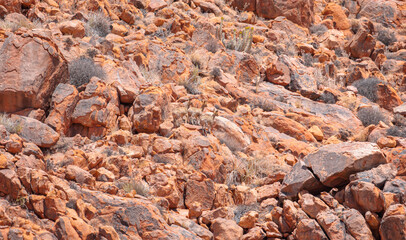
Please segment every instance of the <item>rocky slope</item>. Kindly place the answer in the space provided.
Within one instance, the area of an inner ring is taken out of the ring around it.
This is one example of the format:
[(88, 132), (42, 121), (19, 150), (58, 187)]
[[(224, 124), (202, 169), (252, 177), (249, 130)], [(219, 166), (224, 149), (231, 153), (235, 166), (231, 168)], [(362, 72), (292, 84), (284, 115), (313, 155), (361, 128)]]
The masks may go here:
[(406, 239), (406, 102), (406, 5), (405, 1), (301, 0), (228, 0), (181, 0), (74, 0), (0, 0), (0, 164), (0, 239), (245, 239), (298, 239)]

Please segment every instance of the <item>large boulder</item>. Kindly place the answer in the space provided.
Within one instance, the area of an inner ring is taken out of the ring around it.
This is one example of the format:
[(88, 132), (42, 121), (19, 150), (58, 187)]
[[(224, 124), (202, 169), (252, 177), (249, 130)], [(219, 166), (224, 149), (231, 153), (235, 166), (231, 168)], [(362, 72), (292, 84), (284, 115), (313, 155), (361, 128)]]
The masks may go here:
[(382, 219), (382, 221), (380, 227), (380, 235), (382, 240), (397, 239), (406, 239), (406, 209), (405, 205), (397, 204), (393, 205), (391, 205), (386, 211)]
[(51, 147), (56, 144), (59, 139), (60, 135), (47, 125), (35, 119), (27, 117), (15, 115), (12, 115), (11, 119), (19, 124), (19, 135), (27, 141), (31, 142), (35, 144), (40, 147), (47, 148)]
[(45, 122), (47, 124), (55, 129), (58, 133), (62, 134), (66, 134), (71, 122), (71, 116), (79, 99), (79, 94), (75, 87), (71, 85), (67, 84), (59, 84), (52, 95), (51, 110)]
[(166, 92), (161, 88), (152, 87), (147, 89), (146, 89), (140, 94), (136, 98), (131, 109), (130, 108), (128, 116), (132, 120), (133, 124), (133, 130), (140, 133), (140, 132), (151, 133), (159, 131), (159, 125), (164, 122), (168, 114), (168, 108), (169, 98)]
[(257, 0), (256, 5), (256, 11), (258, 16), (266, 18), (275, 18), (279, 16), (284, 16), (291, 21), (302, 26), (309, 27), (313, 23), (314, 19), (314, 0), (297, 0), (299, 1), (291, 0)]
[(306, 190), (312, 192), (319, 192), (323, 190), (323, 186), (309, 169), (308, 169), (303, 161), (298, 161), (293, 167), (289, 174), (286, 175), (283, 181), (282, 186), (280, 193), (280, 198), (296, 198), (298, 193), (303, 190)]
[(334, 187), (343, 185), (349, 182), (349, 176), (355, 173), (371, 169), (378, 166), (378, 165), (386, 163), (386, 159), (376, 144), (365, 142), (344, 142), (346, 143), (333, 144), (322, 147), (317, 151), (305, 157), (306, 165), (312, 169), (314, 174), (319, 178), (322, 184), (329, 187)]
[[(34, 36), (18, 35), (11, 34), (5, 41), (0, 50), (0, 112), (15, 112), (27, 108), (47, 108), (49, 105), (49, 99), (55, 88), (59, 83), (64, 82), (68, 79), (68, 67), (67, 63), (60, 53), (57, 46), (51, 41), (39, 35), (34, 34)], [(41, 33), (45, 35), (48, 33)]]
[(350, 54), (350, 56), (355, 58), (370, 57), (373, 50), (374, 50), (376, 42), (374, 38), (370, 33), (369, 31), (361, 28), (353, 37), (353, 38), (346, 43), (345, 47), (346, 51)]

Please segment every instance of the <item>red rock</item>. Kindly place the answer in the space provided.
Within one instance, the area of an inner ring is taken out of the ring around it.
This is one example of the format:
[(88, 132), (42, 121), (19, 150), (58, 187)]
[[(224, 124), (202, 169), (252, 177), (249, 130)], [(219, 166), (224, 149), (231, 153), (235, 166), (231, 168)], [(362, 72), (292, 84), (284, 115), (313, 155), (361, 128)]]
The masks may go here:
[(394, 204), (396, 205), (391, 205), (385, 212), (383, 216), (379, 232), (380, 232), (380, 236), (382, 240), (397, 239), (404, 239), (406, 236), (406, 208), (404, 205), (398, 204)]
[(318, 213), (329, 210), (329, 207), (319, 198), (312, 196), (314, 195), (308, 194), (303, 194), (300, 198), (298, 202), (305, 213), (306, 212), (311, 218), (315, 219)]
[(85, 28), (83, 22), (82, 22), (78, 20), (72, 20), (70, 21), (66, 21), (59, 24), (59, 28), (61, 32), (65, 35), (73, 35), (71, 36), (76, 37), (83, 38), (85, 35)]
[(370, 57), (371, 54), (374, 49), (376, 41), (375, 40), (371, 34), (370, 35), (368, 31), (361, 29), (357, 32), (357, 34), (353, 36), (353, 38), (346, 43), (345, 47), (346, 51), (350, 54), (351, 57), (359, 58), (366, 57)]
[(16, 199), (19, 197), (21, 188), (21, 183), (17, 175), (13, 170), (9, 169), (1, 169), (0, 172), (0, 182), (2, 183), (0, 187), (0, 191), (2, 194), (9, 195), (12, 199)]
[(45, 121), (45, 123), (54, 128), (56, 132), (62, 134), (66, 134), (70, 126), (71, 121), (71, 117), (76, 105), (79, 100), (78, 92), (74, 86), (66, 84), (59, 84), (52, 95), (51, 108), (50, 112), (48, 116)]
[(311, 219), (301, 219), (303, 220), (299, 221), (296, 229), (294, 234), (296, 239), (311, 240), (327, 240), (328, 238), (323, 231), (320, 226), (315, 220)]
[(47, 125), (35, 119), (21, 116), (13, 115), (12, 117), (15, 121), (19, 121), (21, 125), (21, 130), (19, 135), (27, 141), (32, 142), (40, 147), (44, 148), (48, 148), (55, 145), (59, 139), (60, 135)]
[(249, 229), (254, 227), (257, 221), (259, 216), (258, 212), (254, 211), (250, 211), (246, 213), (241, 217), (239, 222), (238, 223), (239, 226), (246, 229)]
[(231, 150), (242, 150), (246, 148), (250, 143), (250, 139), (244, 134), (240, 127), (239, 127), (234, 123), (227, 119), (222, 117), (215, 117), (214, 122), (212, 128), (212, 134), (221, 141), (225, 143)]
[(149, 88), (141, 94), (137, 96), (134, 102), (133, 106), (130, 110), (128, 115), (133, 124), (133, 130), (140, 132), (144, 132), (148, 133), (157, 132), (159, 129), (159, 125), (164, 122), (164, 118), (167, 113), (168, 96), (164, 93), (162, 89), (154, 88)]
[[(0, 53), (0, 82), (3, 82), (0, 86), (0, 111), (13, 112), (21, 110), (25, 108), (47, 108), (49, 105), (49, 99), (56, 86), (60, 83), (67, 80), (68, 68), (66, 61), (61, 56), (56, 46), (53, 42), (39, 36), (35, 37), (23, 37), (16, 35), (11, 35), (8, 39), (2, 46)], [(35, 52), (35, 59), (31, 57), (33, 52)]]
[(348, 209), (350, 210), (345, 210), (343, 213), (343, 220), (346, 226), (347, 231), (357, 240), (370, 240), (374, 239), (371, 231), (366, 223), (365, 219), (363, 217), (357, 210), (353, 209)]
[(284, 16), (288, 19), (297, 24), (308, 27), (313, 23), (314, 19), (314, 2), (311, 0), (289, 1), (272, 0), (258, 0), (256, 4), (256, 11), (259, 16), (265, 18), (275, 18), (279, 16)]
[(213, 182), (211, 180), (207, 180), (202, 182), (200, 182), (193, 180), (189, 180), (186, 185), (185, 205), (187, 207), (191, 206), (194, 202), (198, 202), (201, 203), (202, 209), (203, 210), (211, 210), (213, 203), (215, 195), (215, 190)]
[(221, 218), (216, 218), (213, 222), (211, 226), (211, 230), (213, 233), (214, 239), (219, 240), (240, 239), (243, 235), (243, 228), (237, 225), (234, 221)]
[(386, 163), (386, 160), (376, 144), (368, 143), (355, 142), (353, 143), (343, 143), (324, 146), (314, 153), (308, 155), (305, 159), (306, 165), (312, 169), (315, 175), (317, 175), (321, 182), (326, 186), (333, 187), (347, 183), (350, 175), (359, 172), (373, 168), (378, 166), (378, 165)]
[(383, 195), (380, 189), (376, 187), (371, 183), (367, 182), (364, 182), (360, 181), (352, 182), (346, 186), (345, 195), (345, 204), (349, 207), (358, 209), (363, 212), (369, 211), (378, 213), (384, 209), (384, 200)]
[(335, 27), (336, 28), (340, 30), (348, 30), (351, 26), (349, 21), (348, 20), (345, 12), (341, 6), (335, 3), (329, 3), (322, 12), (323, 15), (328, 16), (332, 16)]
[(346, 231), (344, 223), (340, 221), (340, 218), (331, 210), (327, 210), (329, 211), (324, 211), (317, 214), (317, 220), (318, 222), (325, 232), (330, 239), (346, 239), (349, 237)]

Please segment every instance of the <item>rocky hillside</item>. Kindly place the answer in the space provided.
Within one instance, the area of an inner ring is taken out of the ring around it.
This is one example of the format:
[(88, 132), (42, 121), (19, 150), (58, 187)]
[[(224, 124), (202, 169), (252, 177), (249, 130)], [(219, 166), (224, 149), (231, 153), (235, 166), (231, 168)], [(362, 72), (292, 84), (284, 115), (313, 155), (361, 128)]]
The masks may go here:
[(406, 2), (394, 0), (207, 0), (0, 0), (0, 239), (71, 240), (161, 239), (250, 240), (268, 239), (311, 240), (324, 239), (367, 240), (371, 239), (394, 240), (406, 239), (406, 102)]

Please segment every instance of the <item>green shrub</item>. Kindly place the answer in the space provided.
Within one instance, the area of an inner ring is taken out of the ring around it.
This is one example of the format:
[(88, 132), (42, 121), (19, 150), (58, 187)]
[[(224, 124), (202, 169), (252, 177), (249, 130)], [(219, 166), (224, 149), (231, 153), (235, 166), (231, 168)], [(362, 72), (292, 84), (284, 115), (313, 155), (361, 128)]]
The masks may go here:
[(366, 79), (362, 79), (355, 82), (352, 85), (356, 87), (358, 91), (358, 93), (367, 98), (371, 101), (374, 102), (376, 102), (378, 97), (377, 94), (377, 85), (382, 82), (382, 81), (376, 78), (368, 78)]
[(83, 56), (69, 63), (69, 67), (70, 83), (76, 87), (77, 88), (83, 85), (88, 83), (93, 76), (95, 76), (99, 78), (104, 79), (106, 74), (101, 66), (94, 63), (93, 59)]
[(358, 118), (360, 119), (364, 126), (368, 126), (372, 124), (376, 125), (381, 121), (386, 122), (386, 118), (382, 112), (377, 108), (370, 107), (366, 107), (360, 109), (357, 114)]
[(101, 12), (94, 12), (89, 14), (88, 20), (86, 24), (85, 25), (86, 35), (89, 36), (97, 36), (104, 37), (108, 35), (111, 31), (111, 29), (110, 20)]

